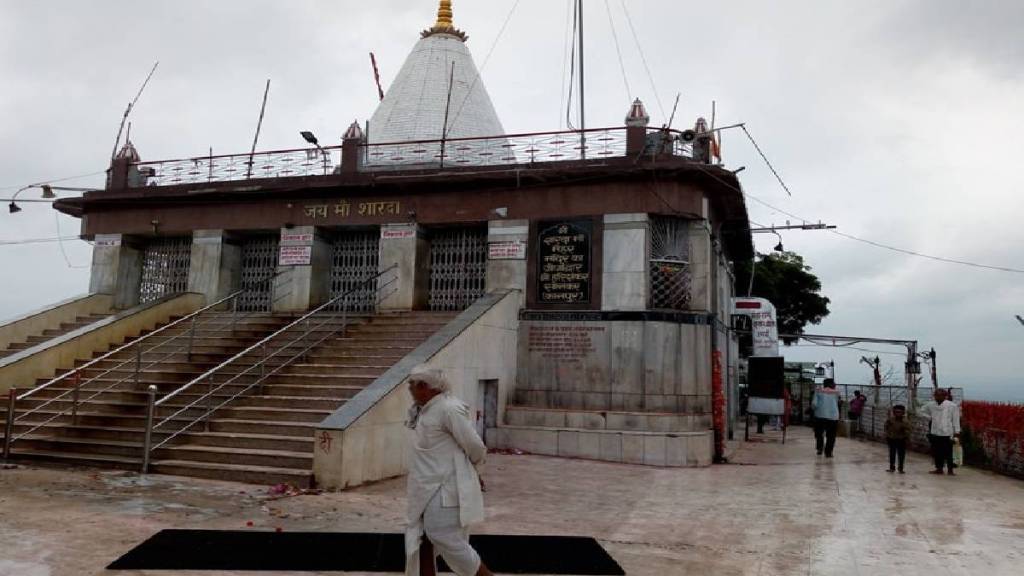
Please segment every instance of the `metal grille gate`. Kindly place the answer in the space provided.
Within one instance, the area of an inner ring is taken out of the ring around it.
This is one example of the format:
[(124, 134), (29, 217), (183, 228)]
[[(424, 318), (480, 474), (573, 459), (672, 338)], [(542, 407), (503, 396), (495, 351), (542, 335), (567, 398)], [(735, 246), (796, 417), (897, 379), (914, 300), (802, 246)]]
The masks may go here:
[(430, 258), (431, 266), (430, 277), (429, 304), (430, 310), (443, 311), (460, 311), (467, 308), (485, 293), (485, 285), (487, 258), (487, 227), (474, 227), (439, 230), (431, 234)]
[(191, 237), (181, 237), (163, 238), (151, 240), (144, 248), (139, 296), (140, 303), (149, 303), (169, 294), (179, 293), (187, 291), (191, 254)]
[(242, 258), (240, 288), (244, 291), (238, 298), (238, 309), (247, 312), (268, 312), (272, 311), (274, 289), (274, 283), (271, 279), (275, 276), (278, 259), (279, 236), (275, 234), (248, 238), (242, 244), (241, 254)]
[(657, 309), (688, 310), (690, 305), (691, 283), (691, 272), (689, 262), (689, 243), (690, 221), (680, 218), (658, 217), (652, 216), (650, 221), (651, 255), (649, 266), (650, 298), (650, 308)]
[(375, 307), (376, 286), (367, 285), (364, 281), (379, 272), (380, 230), (346, 232), (335, 239), (333, 247), (330, 290), (332, 299), (339, 297), (351, 291), (356, 290), (347, 301), (340, 301), (332, 305), (332, 310), (339, 311), (344, 308), (350, 311), (373, 311)]

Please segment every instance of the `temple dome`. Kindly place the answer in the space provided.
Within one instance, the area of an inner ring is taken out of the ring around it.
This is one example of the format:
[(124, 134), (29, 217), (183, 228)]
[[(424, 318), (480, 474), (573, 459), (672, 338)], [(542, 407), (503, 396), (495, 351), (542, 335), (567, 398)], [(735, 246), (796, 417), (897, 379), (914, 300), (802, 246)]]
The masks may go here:
[(369, 125), (368, 140), (371, 144), (423, 140), (438, 140), (442, 138), (450, 79), (454, 64), (454, 79), (451, 83), (451, 100), (446, 138), (497, 136), (504, 135), (504, 130), (466, 44), (466, 35), (452, 25), (451, 1), (443, 0), (438, 15), (438, 21), (433, 27), (423, 32), (423, 36), (413, 49), (371, 119)]

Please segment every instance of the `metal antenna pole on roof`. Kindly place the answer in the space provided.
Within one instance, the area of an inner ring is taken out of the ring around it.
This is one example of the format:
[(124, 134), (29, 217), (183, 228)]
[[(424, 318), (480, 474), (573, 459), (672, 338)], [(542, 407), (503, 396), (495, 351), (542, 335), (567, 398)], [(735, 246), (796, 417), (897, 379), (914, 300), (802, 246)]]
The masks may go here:
[(159, 64), (158, 60), (154, 65), (132, 102), (128, 104), (121, 121), (111, 158), (113, 160), (116, 156), (123, 132), (128, 118), (154, 74)]
[(445, 155), (445, 146), (449, 128), (448, 123), (450, 108), (454, 77), (455, 63), (452, 62), (448, 87), (447, 99), (444, 118), (444, 124), (442, 132), (441, 145), (441, 154), (440, 163), (442, 169), (444, 167)]
[(267, 79), (266, 85), (256, 130), (248, 164), (246, 178), (248, 179), (252, 177), (255, 150), (257, 145), (265, 112), (271, 80)]
[(584, 63), (584, 27), (583, 0), (577, 0), (578, 33), (579, 73), (579, 94), (580, 142), (581, 159), (586, 159), (585, 110), (585, 86)]

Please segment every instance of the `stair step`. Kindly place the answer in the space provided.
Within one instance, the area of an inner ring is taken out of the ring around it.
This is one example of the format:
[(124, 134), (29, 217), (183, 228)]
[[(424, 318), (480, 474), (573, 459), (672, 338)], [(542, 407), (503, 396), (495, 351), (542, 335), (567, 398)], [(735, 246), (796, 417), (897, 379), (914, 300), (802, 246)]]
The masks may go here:
[(144, 444), (140, 441), (135, 442), (122, 440), (98, 439), (75, 437), (31, 435), (20, 439), (14, 444), (16, 450), (38, 452), (49, 452), (130, 458), (140, 458)]
[(365, 386), (373, 382), (379, 375), (351, 375), (311, 374), (281, 373), (267, 378), (266, 385), (307, 385), (305, 384), (318, 385), (349, 386)]
[(231, 433), (280, 435), (290, 437), (308, 436), (312, 439), (318, 422), (277, 421), (266, 419), (257, 420), (244, 418), (227, 418), (221, 417), (211, 420), (210, 425), (211, 430), (215, 432)]
[(138, 469), (141, 465), (141, 458), (100, 454), (95, 454), (72, 452), (64, 452), (47, 450), (19, 451), (16, 446), (12, 451), (12, 458), (18, 459), (51, 461), (56, 462), (105, 468), (130, 469)]
[(292, 396), (323, 397), (350, 399), (365, 388), (365, 386), (349, 385), (314, 385), (310, 384), (302, 385), (278, 384), (267, 384), (263, 390), (263, 395), (274, 396)]
[(185, 444), (161, 448), (158, 455), (160, 459), (171, 459), (192, 462), (201, 462), (236, 465), (270, 466), (281, 468), (302, 470), (308, 472), (312, 469), (313, 453), (260, 449), (252, 449), (192, 444)]
[(263, 466), (238, 465), (176, 460), (159, 460), (151, 464), (151, 471), (163, 474), (184, 476), (268, 485), (284, 483), (291, 484), (299, 488), (310, 488), (312, 484), (312, 471), (303, 471), (287, 468)]
[(314, 409), (331, 411), (336, 410), (348, 400), (344, 398), (305, 396), (249, 396), (241, 400), (241, 405), (254, 407), (287, 408), (294, 408)]
[(185, 439), (189, 445), (214, 446), (234, 449), (238, 448), (271, 450), (296, 453), (313, 454), (315, 444), (312, 433), (301, 437), (295, 437), (276, 435), (215, 432), (184, 433), (180, 437)]
[[(335, 315), (314, 319), (311, 339), (331, 335), (316, 348), (267, 379), (259, 391), (254, 389), (214, 412), (207, 425), (187, 428), (154, 453), (153, 472), (249, 482), (311, 484), (316, 425), (391, 368), (394, 364), (456, 317), (456, 313), (408, 312), (359, 316)], [(57, 396), (67, 395), (15, 424), (17, 434), (39, 427), (15, 445), (15, 453), (78, 464), (134, 469), (140, 466), (148, 385), (155, 385), (161, 398), (298, 318), (289, 314), (261, 314), (232, 317), (230, 311), (205, 315), (193, 334), (187, 321), (146, 338), (153, 330), (124, 340), (130, 342), (145, 338), (142, 370), (135, 385), (135, 351), (130, 349), (104, 359), (82, 371), (81, 376), (88, 383), (80, 398), (96, 397), (80, 403), (79, 419), (73, 424), (69, 415), (59, 414), (71, 405), (71, 382), (60, 382), (18, 405), (20, 414)], [(270, 368), (278, 368), (308, 344), (291, 342), (306, 326), (300, 325), (269, 342), (266, 349), (283, 354)], [(159, 421), (201, 398), (208, 390), (202, 382), (177, 396), (158, 410)], [(205, 412), (197, 406), (154, 431), (153, 440), (158, 444)], [(255, 350), (217, 371), (214, 382), (236, 377), (264, 356)], [(243, 375), (214, 395), (218, 404), (246, 389), (258, 376), (254, 373)], [(58, 329), (70, 330), (96, 320), (79, 319)], [(190, 338), (192, 342), (192, 355), (185, 353)], [(58, 330), (38, 336), (53, 337)], [(56, 415), (54, 421), (37, 426)]]
[[(294, 427), (294, 432), (300, 435), (246, 433), (242, 432), (204, 432), (197, 428), (195, 431), (183, 432), (176, 439), (192, 444), (227, 447), (279, 450), (295, 452), (312, 452), (314, 447), (313, 430), (308, 427)], [(28, 436), (24, 440), (35, 439), (48, 440), (59, 439), (64, 441), (73, 440), (90, 440), (98, 443), (121, 442), (131, 446), (141, 447), (144, 440), (144, 430), (139, 427), (68, 426), (54, 423), (45, 426), (41, 429), (53, 433), (49, 435), (45, 433)], [(168, 436), (169, 432), (153, 431), (153, 443), (158, 443)], [(19, 439), (17, 446), (23, 441)], [(62, 434), (56, 437), (52, 434)]]
[(365, 377), (376, 378), (383, 374), (394, 365), (390, 362), (384, 363), (379, 363), (372, 365), (366, 362), (360, 363), (353, 363), (349, 365), (341, 364), (331, 364), (325, 363), (321, 364), (311, 363), (294, 364), (289, 367), (289, 372), (297, 374), (312, 375), (325, 375), (346, 376)]
[(231, 406), (224, 408), (217, 412), (217, 416), (222, 416), (227, 418), (256, 419), (263, 419), (279, 421), (290, 421), (314, 423), (318, 423), (328, 416), (332, 411), (328, 410), (290, 408), (257, 407), (249, 406)]

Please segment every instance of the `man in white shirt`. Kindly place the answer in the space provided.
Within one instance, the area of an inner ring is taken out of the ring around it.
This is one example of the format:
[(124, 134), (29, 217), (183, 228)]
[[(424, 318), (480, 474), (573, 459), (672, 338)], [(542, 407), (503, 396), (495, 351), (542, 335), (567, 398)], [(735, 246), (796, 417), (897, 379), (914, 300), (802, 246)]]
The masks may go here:
[(436, 556), (440, 554), (457, 576), (492, 576), (492, 572), (482, 563), (479, 556), (469, 543), (468, 527), (484, 520), (482, 484), (476, 469), (484, 460), (487, 450), (470, 421), (468, 406), (450, 394), (448, 382), (440, 371), (418, 368), (409, 377), (409, 390), (414, 402), (406, 425), (414, 432), (407, 487), (406, 576), (436, 576)]
[(954, 438), (959, 438), (960, 432), (960, 418), (959, 407), (953, 402), (947, 399), (947, 391), (941, 388), (934, 391), (934, 401), (927, 404), (923, 407), (921, 415), (930, 420), (929, 427), (929, 438), (931, 439), (935, 468), (931, 473), (941, 475), (945, 466), (948, 475), (954, 475), (953, 444)]

